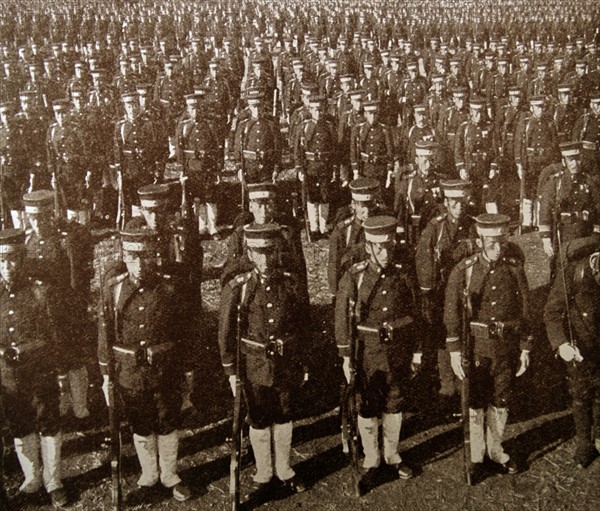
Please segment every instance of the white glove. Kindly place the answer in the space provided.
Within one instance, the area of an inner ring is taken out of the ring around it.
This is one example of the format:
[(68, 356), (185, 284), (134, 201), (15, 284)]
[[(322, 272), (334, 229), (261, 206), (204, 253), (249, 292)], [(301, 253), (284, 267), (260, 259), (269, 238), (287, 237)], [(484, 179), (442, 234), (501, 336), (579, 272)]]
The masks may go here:
[(523, 349), (520, 356), (520, 360), (521, 364), (519, 369), (517, 373), (516, 372), (516, 377), (519, 377), (525, 373), (528, 368), (530, 364), (530, 362), (529, 351)]
[(300, 182), (304, 182), (304, 178), (305, 178), (303, 171), (299, 170), (297, 176), (298, 174), (298, 179)]
[(236, 395), (236, 383), (237, 379), (236, 375), (233, 375), (229, 376), (229, 383), (231, 388), (232, 394), (235, 399)]
[(517, 166), (517, 173), (520, 180), (524, 179), (523, 178), (523, 165), (520, 163), (518, 163)]
[(389, 171), (388, 170), (387, 175), (385, 186), (386, 189), (390, 187), (391, 185), (393, 173), (393, 171)]
[(452, 369), (457, 378), (461, 380), (465, 379), (465, 374), (462, 365), (462, 354), (458, 351), (456, 352), (450, 352), (451, 364)]
[(548, 258), (551, 259), (554, 257), (554, 252), (551, 239), (549, 238), (542, 238), (543, 249)]
[(274, 170), (272, 174), (272, 180), (274, 184), (277, 180), (278, 175), (278, 171)]
[(343, 370), (347, 383), (350, 383), (351, 376), (350, 371), (350, 358), (348, 357), (344, 357), (343, 362)]
[(107, 406), (110, 406), (109, 395), (109, 376), (107, 375), (103, 375), (103, 378), (102, 389)]
[(466, 168), (462, 167), (461, 169), (460, 167), (459, 173), (460, 179), (466, 181), (469, 179), (469, 174)]
[(420, 371), (422, 362), (422, 353), (414, 353), (412, 358), (411, 365), (411, 372), (413, 376), (414, 376)]
[(357, 179), (361, 176), (360, 175), (358, 170), (353, 170), (353, 179)]
[(345, 188), (349, 185), (349, 181), (347, 180), (343, 180), (341, 184), (342, 189), (343, 188)]
[(243, 170), (240, 168), (237, 175), (238, 176), (238, 180), (242, 183), (244, 182), (244, 177)]
[(580, 362), (584, 360), (578, 348), (574, 346), (567, 342), (560, 345), (558, 351), (561, 358), (566, 362), (570, 362), (574, 360), (576, 362)]

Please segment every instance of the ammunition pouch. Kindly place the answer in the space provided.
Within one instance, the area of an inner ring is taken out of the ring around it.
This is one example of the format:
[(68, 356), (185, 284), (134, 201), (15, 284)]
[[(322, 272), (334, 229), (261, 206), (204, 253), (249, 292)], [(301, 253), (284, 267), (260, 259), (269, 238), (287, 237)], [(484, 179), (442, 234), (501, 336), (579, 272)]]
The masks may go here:
[(320, 162), (327, 161), (329, 158), (331, 153), (327, 151), (328, 152), (323, 152), (317, 151), (313, 152), (309, 151), (305, 151), (305, 157), (307, 161), (316, 162)]
[(387, 163), (387, 156), (380, 156), (372, 154), (361, 152), (360, 155), (360, 159), (363, 163), (380, 164)]
[(113, 346), (114, 355), (116, 361), (128, 366), (133, 366), (137, 367), (146, 366), (157, 367), (165, 365), (172, 357), (173, 350), (175, 346), (175, 342), (167, 342), (146, 347), (128, 348), (120, 346)]
[(588, 141), (581, 141), (582, 147), (582, 149), (587, 150), (593, 151), (597, 150), (598, 147), (596, 142)]
[(373, 327), (365, 325), (357, 325), (357, 329), (360, 333), (362, 339), (366, 342), (373, 342), (388, 343), (400, 339), (408, 330), (414, 322), (414, 318), (411, 316), (403, 316), (405, 317), (389, 322), (384, 322), (382, 326), (378, 327)]
[(276, 339), (271, 339), (267, 341), (258, 341), (251, 339), (242, 337), (240, 349), (242, 354), (248, 356), (266, 360), (284, 356), (287, 351), (285, 346), (289, 340), (280, 338)]
[(545, 152), (545, 148), (541, 147), (529, 148), (529, 146), (526, 150), (527, 154), (527, 156), (532, 157), (540, 157), (544, 156)]
[(520, 322), (516, 321), (506, 322), (480, 322), (472, 321), (470, 324), (470, 331), (473, 338), (480, 341), (489, 341), (500, 340), (511, 334), (515, 334), (519, 332), (520, 328)]
[(19, 346), (8, 346), (0, 347), (0, 357), (7, 365), (12, 367), (24, 365), (33, 360), (33, 355), (45, 346), (46, 346), (46, 342), (41, 341), (34, 342)]
[(242, 150), (243, 160), (262, 162), (266, 160), (270, 156), (273, 151), (268, 150), (266, 151), (262, 151), (258, 150), (256, 151), (246, 150)]
[(423, 215), (417, 214), (412, 214), (411, 217), (411, 225), (415, 228), (416, 228), (420, 227), (422, 216)]
[(589, 212), (585, 210), (578, 212), (560, 212), (560, 220), (562, 224), (572, 224), (578, 222), (578, 221), (585, 222), (589, 221)]

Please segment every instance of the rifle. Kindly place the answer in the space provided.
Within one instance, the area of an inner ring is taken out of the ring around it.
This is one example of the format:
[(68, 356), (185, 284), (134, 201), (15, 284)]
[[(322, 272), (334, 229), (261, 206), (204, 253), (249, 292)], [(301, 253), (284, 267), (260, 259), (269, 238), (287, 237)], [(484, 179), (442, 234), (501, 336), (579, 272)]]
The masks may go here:
[[(112, 343), (108, 340), (108, 400), (110, 435), (111, 439), (110, 444), (111, 488), (112, 511), (120, 511), (122, 506), (121, 467), (121, 450), (120, 411), (117, 397), (115, 381), (116, 376), (114, 354)], [(115, 303), (113, 308), (114, 312), (114, 338), (106, 336), (116, 342), (118, 333), (118, 315), (117, 308)]]
[(469, 381), (470, 375), (472, 348), (470, 327), (471, 303), (468, 287), (469, 287), (468, 278), (464, 291), (462, 326), (462, 363), (465, 376), (462, 381), (461, 398), (461, 409), (463, 432), (464, 458), (464, 466), (467, 485), (472, 486), (472, 481), (471, 443), (470, 438), (470, 383)]
[(5, 448), (4, 439), (4, 428), (5, 422), (3, 402), (1, 388), (2, 390), (1, 373), (0, 376), (0, 507), (3, 509), (10, 509), (9, 504), (8, 498), (6, 492), (4, 481), (4, 452)]
[(125, 211), (125, 200), (123, 186), (123, 177), (121, 169), (120, 164), (115, 165), (117, 174), (117, 180), (118, 200), (117, 204), (116, 227), (117, 230), (123, 229), (125, 225), (125, 220), (126, 216)]
[[(576, 351), (578, 353), (576, 340), (573, 335), (573, 331), (570, 314), (569, 297), (567, 291), (565, 272), (563, 257), (561, 236), (559, 227), (557, 225), (556, 230), (557, 242), (559, 271), (560, 271), (564, 291), (565, 309), (565, 314), (567, 319), (567, 323), (569, 338), (569, 343)], [(580, 354), (573, 359), (573, 365), (583, 360)]]
[(349, 443), (353, 480), (354, 491), (356, 496), (361, 496), (360, 483), (360, 469), (358, 459), (358, 411), (356, 399), (356, 386), (357, 360), (358, 350), (357, 323), (356, 302), (351, 298), (348, 303), (349, 311), (349, 327), (350, 355), (349, 359), (350, 379), (346, 391), (347, 414), (349, 419), (347, 427), (347, 431), (350, 442)]
[[(524, 217), (524, 209), (525, 187), (525, 165), (523, 165), (522, 169), (522, 176), (520, 180), (519, 187), (519, 216), (518, 235), (522, 235), (522, 229)], [(533, 208), (533, 202), (532, 205)]]
[(54, 197), (54, 215), (56, 220), (61, 219), (62, 213), (60, 204), (59, 191), (59, 185), (57, 176), (56, 172), (52, 172), (52, 178)]
[(309, 243), (312, 242), (307, 207), (307, 194), (306, 175), (304, 180), (301, 184), (302, 201), (303, 209), (303, 214), (306, 232), (307, 236), (307, 240)]
[(4, 200), (4, 157), (0, 155), (0, 229), (4, 229), (7, 228), (8, 224), (5, 207)]
[(242, 430), (241, 408), (242, 400), (243, 381), (240, 372), (242, 366), (241, 361), (242, 314), (243, 311), (242, 304), (238, 304), (237, 309), (236, 355), (236, 379), (234, 403), (233, 418), (233, 428), (230, 463), (230, 477), (229, 492), (232, 511), (238, 511), (240, 504), (240, 480), (241, 458)]

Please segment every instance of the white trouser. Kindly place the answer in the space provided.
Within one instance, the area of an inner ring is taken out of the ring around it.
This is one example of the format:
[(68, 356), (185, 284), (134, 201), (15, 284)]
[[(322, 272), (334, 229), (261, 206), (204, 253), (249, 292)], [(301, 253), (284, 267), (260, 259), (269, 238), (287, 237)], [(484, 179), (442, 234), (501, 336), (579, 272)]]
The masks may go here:
[(249, 430), (249, 436), (255, 459), (256, 465), (256, 473), (253, 479), (258, 483), (267, 483), (272, 480), (273, 474), (272, 452), (271, 445), (271, 428), (257, 429), (250, 427)]
[(158, 455), (160, 470), (160, 475), (161, 483), (167, 488), (171, 488), (182, 482), (177, 473), (177, 467), (179, 436), (177, 430), (167, 435), (158, 435)]
[(398, 446), (400, 435), (402, 420), (402, 413), (386, 414), (384, 412), (382, 420), (384, 461), (389, 465), (401, 463), (401, 458), (398, 452)]
[(36, 493), (44, 485), (47, 491), (51, 492), (62, 487), (60, 466), (61, 458), (61, 448), (62, 436), (60, 433), (54, 436), (39, 436), (36, 432), (25, 437), (14, 439), (15, 451), (25, 478), (19, 489), (22, 493)]
[(486, 452), (490, 459), (498, 463), (503, 464), (509, 460), (509, 456), (505, 453), (502, 444), (502, 440), (506, 425), (509, 411), (505, 408), (497, 408), (490, 405), (485, 411), (483, 408), (477, 409), (470, 409), (470, 430), (471, 452), (471, 461), (474, 463), (482, 463)]
[(523, 217), (522, 222), (522, 226), (527, 227), (531, 227), (533, 224), (533, 202), (529, 199), (523, 199), (522, 208), (522, 215)]
[(366, 469), (375, 468), (379, 466), (380, 462), (380, 454), (378, 440), (378, 421), (377, 417), (367, 418), (358, 415), (358, 428), (365, 457), (363, 463), (363, 467)]
[(283, 424), (274, 424), (273, 429), (273, 437), (275, 461), (275, 472), (278, 478), (283, 481), (287, 481), (295, 476), (295, 472), (290, 465), (290, 456), (292, 440), (293, 424), (291, 421)]
[(319, 211), (318, 204), (314, 203), (307, 202), (307, 212), (309, 227), (311, 232), (319, 232)]
[(137, 455), (142, 471), (141, 475), (136, 484), (141, 487), (150, 487), (155, 485), (159, 481), (158, 464), (158, 444), (157, 435), (153, 434), (146, 436), (142, 436), (135, 434), (133, 436), (134, 444)]
[(217, 225), (216, 221), (217, 217), (217, 205), (214, 203), (206, 203), (206, 223), (209, 235), (213, 235), (217, 233)]

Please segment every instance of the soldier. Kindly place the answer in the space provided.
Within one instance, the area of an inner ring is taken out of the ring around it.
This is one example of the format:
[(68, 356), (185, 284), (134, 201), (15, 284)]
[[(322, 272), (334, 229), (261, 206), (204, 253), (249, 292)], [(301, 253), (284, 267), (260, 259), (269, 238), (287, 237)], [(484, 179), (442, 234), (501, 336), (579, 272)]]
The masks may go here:
[(406, 125), (410, 123), (409, 119), (413, 108), (417, 104), (421, 104), (426, 98), (428, 87), (426, 80), (422, 76), (418, 75), (418, 63), (415, 61), (411, 61), (406, 64), (408, 76), (404, 81), (401, 88), (400, 98), (401, 108), (400, 114), (401, 118), (401, 124)]
[(414, 122), (412, 125), (405, 124), (403, 127), (402, 138), (396, 145), (396, 156), (399, 161), (403, 162), (406, 167), (402, 170), (405, 172), (411, 172), (416, 158), (416, 145), (420, 142), (432, 142), (436, 141), (436, 135), (434, 127), (430, 123), (427, 114), (427, 108), (425, 104), (417, 104), (413, 106)]
[(553, 125), (544, 114), (544, 107), (545, 99), (540, 96), (532, 96), (529, 100), (531, 115), (520, 122), (515, 133), (515, 160), (517, 167), (517, 172), (520, 180), (524, 180), (524, 196), (522, 206), (522, 225), (527, 228), (537, 224), (537, 207), (534, 203), (536, 196), (538, 180), (543, 169), (557, 160), (558, 146), (556, 130)]
[(494, 120), (498, 143), (499, 167), (499, 171), (507, 176), (514, 176), (516, 172), (515, 159), (515, 136), (517, 128), (521, 122), (525, 122), (528, 113), (522, 101), (522, 89), (516, 86), (512, 86), (508, 88), (508, 102), (502, 106)]
[(167, 132), (169, 135), (169, 141), (170, 157), (175, 156), (175, 136), (176, 122), (183, 109), (185, 89), (185, 84), (183, 78), (174, 73), (175, 62), (169, 60), (164, 63), (164, 74), (157, 77), (154, 89), (154, 102), (161, 105), (164, 111)]
[(455, 140), (455, 159), (457, 172), (462, 180), (469, 180), (472, 184), (472, 199), (478, 212), (484, 207), (492, 211), (496, 208), (495, 199), (489, 187), (497, 172), (496, 151), (493, 127), (485, 114), (485, 101), (473, 98), (470, 102), (470, 119), (459, 127)]
[(345, 255), (357, 244), (364, 241), (364, 232), (362, 227), (365, 220), (376, 213), (380, 213), (380, 207), (377, 202), (381, 200), (378, 181), (371, 178), (359, 178), (350, 182), (349, 187), (351, 194), (351, 202), (349, 207), (338, 210), (335, 224), (330, 236), (329, 243), (328, 276), (329, 286), (332, 297), (335, 298), (338, 288), (339, 281), (348, 268), (343, 266)]
[(61, 308), (61, 295), (53, 287), (31, 277), (26, 265), (24, 240), (26, 234), (21, 230), (12, 229), (0, 231), (0, 323), (2, 327), (0, 346), (0, 368), (2, 372), (2, 384), (3, 418), (14, 441), (15, 450), (25, 479), (19, 488), (19, 492), (26, 495), (37, 493), (43, 485), (50, 496), (53, 506), (60, 507), (67, 505), (68, 499), (61, 480), (61, 436), (59, 403), (61, 390), (66, 384), (64, 361), (65, 347), (61, 342), (58, 327), (61, 315), (65, 313)]
[(61, 329), (61, 342), (70, 347), (69, 356), (65, 361), (68, 372), (70, 397), (73, 414), (77, 419), (86, 419), (90, 414), (87, 404), (88, 384), (89, 378), (86, 363), (90, 358), (91, 341), (89, 319), (87, 313), (87, 306), (90, 302), (90, 285), (93, 274), (93, 245), (90, 231), (76, 222), (66, 223), (53, 215), (53, 208), (56, 209), (56, 193), (49, 190), (41, 190), (23, 195), (26, 218), (31, 229), (26, 240), (27, 257), (30, 261), (31, 270), (41, 279), (50, 283), (64, 296), (69, 296), (69, 316), (65, 315), (59, 325)]
[(508, 94), (508, 90), (510, 78), (508, 74), (508, 58), (499, 58), (497, 65), (497, 72), (489, 77), (488, 83), (486, 85), (486, 95), (488, 117), (494, 120), (496, 116), (506, 102)]
[(594, 226), (600, 223), (598, 206), (600, 202), (600, 188), (596, 179), (582, 170), (580, 142), (567, 142), (560, 145), (562, 164), (553, 164), (544, 169), (541, 176), (538, 191), (540, 205), (539, 220), (539, 232), (542, 239), (544, 251), (550, 259), (555, 255), (557, 236), (560, 236), (564, 242), (591, 235)]
[(347, 187), (351, 177), (351, 164), (350, 160), (351, 146), (351, 138), (352, 132), (357, 126), (365, 121), (363, 113), (363, 91), (358, 89), (350, 92), (349, 95), (351, 103), (351, 109), (338, 116), (338, 139), (337, 141), (339, 149), (340, 167), (340, 177), (342, 189)]
[[(248, 411), (247, 419), (250, 426), (250, 439), (256, 463), (256, 472), (253, 479), (255, 494), (265, 496), (275, 488), (274, 475), (279, 479), (279, 484), (290, 493), (302, 492), (306, 488), (290, 465), (290, 454), (293, 426), (292, 419), (295, 408), (295, 397), (306, 373), (304, 362), (308, 349), (306, 330), (307, 309), (300, 298), (302, 294), (296, 274), (285, 272), (277, 263), (281, 241), (281, 231), (279, 225), (271, 223), (263, 225), (249, 225), (244, 228), (245, 242), (253, 269), (234, 278), (223, 288), (219, 318), (219, 345), (223, 367), (234, 395), (236, 391), (236, 378), (240, 378)], [(236, 332), (238, 320), (241, 324), (239, 338)], [(241, 361), (235, 356), (239, 351), (242, 355)]]
[(272, 120), (260, 109), (265, 97), (261, 92), (247, 97), (251, 116), (238, 124), (235, 137), (234, 148), (234, 153), (240, 181), (243, 185), (275, 179), (279, 171), (281, 162), (281, 147), (279, 126)]
[[(471, 452), (471, 460), (475, 478), (486, 453), (491, 460), (501, 465), (507, 474), (516, 474), (519, 470), (518, 463), (503, 450), (502, 439), (507, 421), (511, 390), (515, 377), (522, 376), (529, 366), (529, 354), (532, 344), (529, 328), (528, 286), (524, 270), (524, 257), (519, 248), (508, 241), (509, 216), (496, 214), (483, 214), (476, 217), (479, 253), (463, 260), (455, 266), (449, 276), (445, 294), (444, 317), (447, 347), (450, 353), (452, 371), (462, 381), (465, 376), (462, 364), (463, 357), (467, 357), (466, 363), (470, 364), (470, 379), (469, 424)], [(470, 328), (472, 349), (471, 353), (461, 354), (465, 328)], [(464, 324), (465, 318), (470, 324)]]
[(600, 178), (600, 91), (595, 91), (591, 96), (589, 103), (589, 110), (584, 111), (583, 115), (580, 116), (573, 127), (572, 134), (572, 140), (582, 142), (582, 158), (583, 170), (596, 178)]
[(69, 113), (70, 105), (67, 99), (54, 101), (52, 105), (56, 121), (49, 126), (47, 134), (48, 169), (52, 176), (53, 184), (58, 190), (59, 197), (60, 214), (64, 214), (63, 208), (66, 209), (67, 219), (75, 218), (81, 223), (87, 223), (87, 209), (84, 205), (84, 195), (89, 179), (85, 158), (85, 143), (82, 138), (83, 132), (72, 122)]
[(351, 135), (350, 159), (354, 179), (361, 177), (376, 178), (379, 182), (382, 190), (390, 188), (394, 165), (394, 150), (392, 138), (389, 128), (378, 121), (379, 101), (369, 101), (364, 103), (365, 122), (357, 125)]
[(186, 101), (188, 117), (180, 122), (177, 129), (176, 140), (178, 162), (182, 165), (183, 175), (189, 177), (187, 191), (193, 202), (198, 223), (198, 231), (201, 236), (209, 235), (214, 239), (219, 239), (219, 234), (217, 228), (217, 186), (220, 181), (220, 164), (222, 153), (222, 142), (219, 134), (203, 113), (198, 104), (199, 100), (197, 94), (186, 95)]
[[(128, 271), (115, 276), (109, 274), (103, 283), (101, 314), (99, 324), (98, 357), (104, 380), (103, 389), (107, 398), (108, 386), (108, 364), (113, 362), (115, 369), (115, 384), (124, 406), (124, 413), (133, 432), (133, 440), (142, 473), (137, 482), (138, 489), (130, 495), (132, 504), (146, 499), (159, 480), (165, 487), (170, 489), (175, 500), (184, 501), (190, 498), (191, 492), (177, 474), (178, 429), (181, 419), (182, 398), (185, 382), (190, 387), (193, 383), (189, 324), (189, 311), (181, 305), (182, 286), (176, 276), (159, 272), (156, 265), (156, 232), (149, 229), (130, 229), (121, 232), (122, 256)], [(114, 327), (118, 316), (119, 328)]]
[(467, 88), (457, 88), (452, 90), (452, 100), (453, 104), (447, 108), (445, 112), (441, 112), (437, 126), (436, 133), (436, 138), (439, 142), (440, 146), (439, 155), (439, 163), (444, 168), (455, 168), (454, 153), (455, 138), (458, 129), (462, 123), (467, 122), (469, 118), (469, 111), (466, 105)]
[(598, 319), (600, 312), (600, 263), (600, 239), (597, 233), (593, 236), (572, 241), (565, 246), (565, 261), (560, 270), (563, 274), (556, 276), (545, 307), (544, 318), (548, 339), (552, 347), (565, 362), (569, 390), (572, 400), (572, 409), (575, 426), (576, 449), (574, 455), (574, 462), (578, 468), (587, 468), (600, 453), (600, 389), (598, 383), (600, 379), (599, 342), (600, 336)]
[(311, 119), (304, 121), (297, 134), (294, 146), (294, 156), (296, 171), (304, 189), (304, 200), (307, 211), (311, 238), (314, 242), (321, 236), (326, 236), (328, 232), (327, 223), (329, 212), (329, 204), (332, 193), (332, 182), (335, 178), (335, 166), (338, 162), (337, 153), (337, 139), (333, 120), (325, 112), (325, 99), (321, 97), (312, 97), (309, 101)]
[(306, 263), (304, 257), (300, 235), (300, 229), (297, 222), (278, 211), (276, 207), (277, 187), (275, 183), (268, 181), (268, 182), (248, 184), (249, 211), (242, 212), (234, 221), (234, 229), (227, 242), (227, 259), (223, 267), (221, 282), (223, 286), (236, 276), (252, 269), (252, 264), (247, 255), (247, 248), (244, 243), (244, 226), (257, 226), (276, 223), (281, 227), (281, 246), (280, 250), (283, 260), (284, 268), (291, 273), (298, 275), (299, 280), (304, 286), (304, 295), (308, 304), (308, 296), (306, 274)]
[(456, 400), (460, 392), (460, 386), (452, 371), (449, 354), (446, 348), (446, 339), (443, 320), (444, 295), (449, 274), (454, 266), (464, 258), (475, 252), (475, 230), (473, 218), (468, 212), (470, 182), (461, 180), (443, 180), (440, 184), (443, 194), (443, 212), (430, 220), (423, 230), (416, 246), (415, 261), (418, 283), (421, 290), (423, 317), (428, 327), (429, 335), (424, 351), (425, 361), (425, 369), (435, 368), (436, 362), (439, 374), (439, 383), (440, 410), (443, 416), (448, 412), (454, 412), (458, 407)]
[[(343, 359), (343, 368), (346, 379), (350, 383), (350, 356), (354, 357), (357, 377), (358, 427), (365, 456), (363, 464), (364, 473), (361, 479), (361, 491), (368, 491), (380, 462), (378, 419), (382, 418), (383, 430), (383, 454), (385, 463), (402, 479), (410, 479), (414, 473), (397, 452), (408, 380), (421, 364), (420, 348), (417, 338), (419, 314), (416, 284), (405, 268), (393, 260), (395, 241), (396, 222), (393, 216), (375, 216), (364, 221), (367, 259), (352, 266), (341, 279), (336, 298), (335, 323), (336, 340), (339, 354)], [(356, 324), (351, 328), (351, 317), (355, 318)]]
[(437, 144), (433, 142), (418, 141), (415, 145), (415, 170), (404, 174), (397, 182), (396, 197), (394, 210), (397, 216), (398, 231), (412, 247), (416, 246), (417, 241), (422, 230), (437, 213), (441, 198), (439, 183), (439, 169), (435, 164), (437, 149)]
[(568, 83), (561, 83), (557, 86), (558, 102), (554, 110), (553, 118), (558, 138), (558, 144), (570, 141), (573, 128), (580, 113), (573, 101), (572, 88)]
[(116, 123), (114, 133), (115, 164), (120, 170), (122, 177), (122, 192), (125, 204), (121, 205), (122, 211), (128, 219), (130, 215), (139, 216), (139, 204), (137, 193), (138, 187), (163, 179), (160, 170), (160, 159), (157, 150), (157, 132), (152, 120), (144, 116), (137, 115), (139, 107), (136, 91), (122, 96), (125, 112), (125, 116)]

